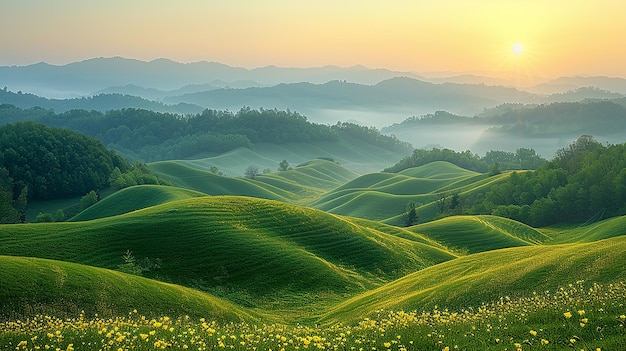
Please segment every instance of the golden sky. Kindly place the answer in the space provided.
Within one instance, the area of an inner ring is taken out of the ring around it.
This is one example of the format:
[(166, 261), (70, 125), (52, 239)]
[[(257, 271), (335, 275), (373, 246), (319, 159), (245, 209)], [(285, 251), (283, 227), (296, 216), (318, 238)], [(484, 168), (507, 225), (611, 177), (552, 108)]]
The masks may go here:
[(212, 61), (249, 68), (271, 65), (286, 67), (309, 67), (329, 65), (350, 66), (358, 64), (373, 68), (387, 68), (400, 71), (473, 73), (497, 76), (520, 74), (547, 78), (566, 75), (601, 75), (626, 77), (626, 1), (622, 0), (374, 0), (118, 0), (0, 0), (0, 65), (24, 65), (43, 61), (55, 64), (63, 64), (95, 57), (123, 56), (147, 61), (158, 58), (168, 58), (179, 62)]

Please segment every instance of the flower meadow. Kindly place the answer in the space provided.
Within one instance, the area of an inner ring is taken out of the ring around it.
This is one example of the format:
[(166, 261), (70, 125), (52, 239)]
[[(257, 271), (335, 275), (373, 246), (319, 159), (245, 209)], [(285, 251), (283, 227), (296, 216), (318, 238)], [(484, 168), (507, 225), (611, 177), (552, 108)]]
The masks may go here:
[(4, 350), (157, 350), (161, 349), (190, 350), (433, 350), (441, 351), (466, 350), (626, 350), (626, 283), (602, 285), (590, 284), (580, 281), (555, 291), (536, 292), (530, 296), (511, 298), (506, 296), (487, 304), (455, 311), (435, 307), (427, 311), (381, 311), (354, 324), (292, 325), (286, 324), (224, 323), (187, 317), (173, 318), (165, 316), (150, 318), (135, 310), (124, 316), (110, 318), (88, 317), (82, 314), (73, 318), (58, 318), (40, 315), (22, 320), (0, 322), (0, 348)]

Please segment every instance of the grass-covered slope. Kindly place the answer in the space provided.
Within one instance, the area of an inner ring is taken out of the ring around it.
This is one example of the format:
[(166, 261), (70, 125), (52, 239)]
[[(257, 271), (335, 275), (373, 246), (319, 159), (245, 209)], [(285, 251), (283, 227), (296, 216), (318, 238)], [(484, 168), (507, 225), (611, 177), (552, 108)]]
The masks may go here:
[(291, 195), (288, 191), (272, 186), (263, 186), (251, 179), (227, 177), (215, 174), (209, 171), (198, 168), (192, 168), (183, 162), (175, 161), (163, 161), (150, 164), (150, 168), (161, 178), (168, 180), (175, 186), (195, 190), (210, 195), (233, 195), (248, 196), (282, 201), (286, 201)]
[(569, 226), (553, 226), (548, 228), (542, 229), (552, 239), (549, 243), (563, 243), (592, 242), (617, 236), (626, 235), (626, 216), (620, 216), (611, 218), (595, 223), (587, 225), (573, 227)]
[(167, 315), (181, 316), (186, 315), (228, 321), (251, 320), (251, 315), (239, 307), (227, 301), (196, 290), (110, 270), (72, 263), (45, 259), (8, 256), (0, 256), (0, 317), (22, 317), (37, 314), (57, 316), (77, 315), (82, 311), (90, 315), (97, 313), (103, 317), (123, 316), (136, 309), (152, 316)]
[(540, 244), (550, 238), (539, 231), (522, 223), (496, 216), (453, 216), (435, 221), (417, 225), (408, 229), (413, 232), (429, 238), (452, 250), (469, 254), (504, 248)]
[(140, 185), (122, 189), (96, 203), (69, 220), (71, 221), (82, 221), (113, 216), (157, 205), (168, 202), (196, 197), (205, 196), (205, 194), (195, 191), (177, 187), (154, 185)]
[(332, 213), (381, 221), (396, 225), (402, 224), (401, 216), (404, 212), (408, 202), (413, 201), (418, 205), (417, 212), (421, 222), (429, 221), (435, 218), (438, 213), (436, 201), (443, 195), (457, 194), (462, 195), (484, 191), (489, 185), (509, 175), (505, 174), (492, 177), (464, 169), (447, 162), (434, 162), (423, 166), (408, 169), (400, 173), (388, 173), (382, 172), (368, 174), (357, 178), (325, 194), (310, 205), (314, 207)]
[(247, 305), (267, 306), (273, 302), (303, 304), (312, 303), (311, 296), (334, 299), (356, 293), (420, 269), (454, 258), (449, 252), (429, 245), (404, 239), (373, 229), (360, 226), (346, 219), (315, 210), (274, 201), (242, 197), (202, 197), (172, 202), (122, 215), (84, 222), (68, 223), (10, 225), (0, 227), (0, 254), (5, 255), (38, 257), (68, 261), (106, 268), (116, 268), (123, 263), (121, 256), (129, 249), (140, 262), (160, 262), (160, 268), (146, 272), (145, 276), (206, 290)]
[(268, 168), (275, 171), (282, 160), (286, 160), (292, 165), (298, 165), (320, 157), (332, 158), (344, 167), (359, 174), (365, 174), (379, 171), (394, 164), (406, 155), (401, 152), (388, 150), (372, 143), (345, 135), (338, 141), (316, 142), (294, 142), (279, 144), (261, 143), (255, 144), (254, 150), (243, 148), (233, 150), (220, 155), (196, 155), (189, 165), (191, 167), (206, 167), (206, 165), (213, 165), (217, 167), (228, 176), (243, 176), (247, 166), (254, 165), (262, 169)]
[(440, 308), (466, 308), (507, 296), (530, 295), (534, 292), (540, 293), (548, 289), (553, 291), (557, 288), (580, 280), (585, 280), (601, 283), (609, 283), (626, 280), (626, 235), (591, 243), (544, 246), (534, 246), (503, 249), (471, 255), (443, 263), (412, 274), (348, 300), (331, 309), (324, 317), (324, 321), (356, 321), (381, 309), (401, 310), (430, 309), (436, 305)]
[(477, 175), (480, 173), (465, 169), (449, 162), (443, 161), (435, 161), (423, 166), (408, 168), (398, 173), (417, 178), (449, 179), (454, 178), (459, 178)]
[(325, 160), (314, 160), (295, 167), (287, 171), (275, 172), (257, 176), (253, 179), (238, 177), (225, 177), (206, 171), (211, 164), (203, 164), (201, 160), (194, 161), (166, 161), (153, 163), (149, 166), (160, 177), (171, 181), (174, 185), (185, 188), (192, 189), (211, 195), (232, 195), (249, 196), (298, 203), (302, 203), (315, 198), (324, 192), (333, 189), (358, 176), (358, 175), (333, 162)]

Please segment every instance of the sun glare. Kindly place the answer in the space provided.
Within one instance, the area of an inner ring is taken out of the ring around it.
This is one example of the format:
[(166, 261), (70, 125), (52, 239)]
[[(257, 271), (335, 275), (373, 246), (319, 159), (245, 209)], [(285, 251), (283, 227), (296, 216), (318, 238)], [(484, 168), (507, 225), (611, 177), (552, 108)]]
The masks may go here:
[(513, 45), (512, 49), (514, 54), (516, 55), (520, 55), (522, 54), (524, 49), (522, 45), (519, 43), (517, 43)]

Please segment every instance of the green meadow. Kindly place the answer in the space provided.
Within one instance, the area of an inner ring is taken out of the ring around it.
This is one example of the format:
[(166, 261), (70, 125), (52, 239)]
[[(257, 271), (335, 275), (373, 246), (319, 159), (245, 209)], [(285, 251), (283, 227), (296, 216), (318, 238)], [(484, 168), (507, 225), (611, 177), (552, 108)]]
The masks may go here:
[[(511, 175), (507, 172), (491, 176), (466, 170), (446, 162), (436, 162), (397, 173), (374, 172), (360, 174), (342, 164), (320, 158), (252, 178), (224, 176), (211, 171), (214, 159), (156, 162), (149, 167), (173, 186), (149, 185), (134, 186), (112, 193), (66, 222), (0, 225), (0, 344), (3, 349), (161, 349), (247, 349), (454, 350), (567, 350), (617, 350), (625, 348), (626, 217), (620, 216), (584, 225), (567, 223), (537, 228), (509, 219), (490, 215), (440, 215), (441, 200), (456, 194), (475, 197)], [(414, 201), (419, 223), (408, 227), (400, 226), (408, 202)]]

